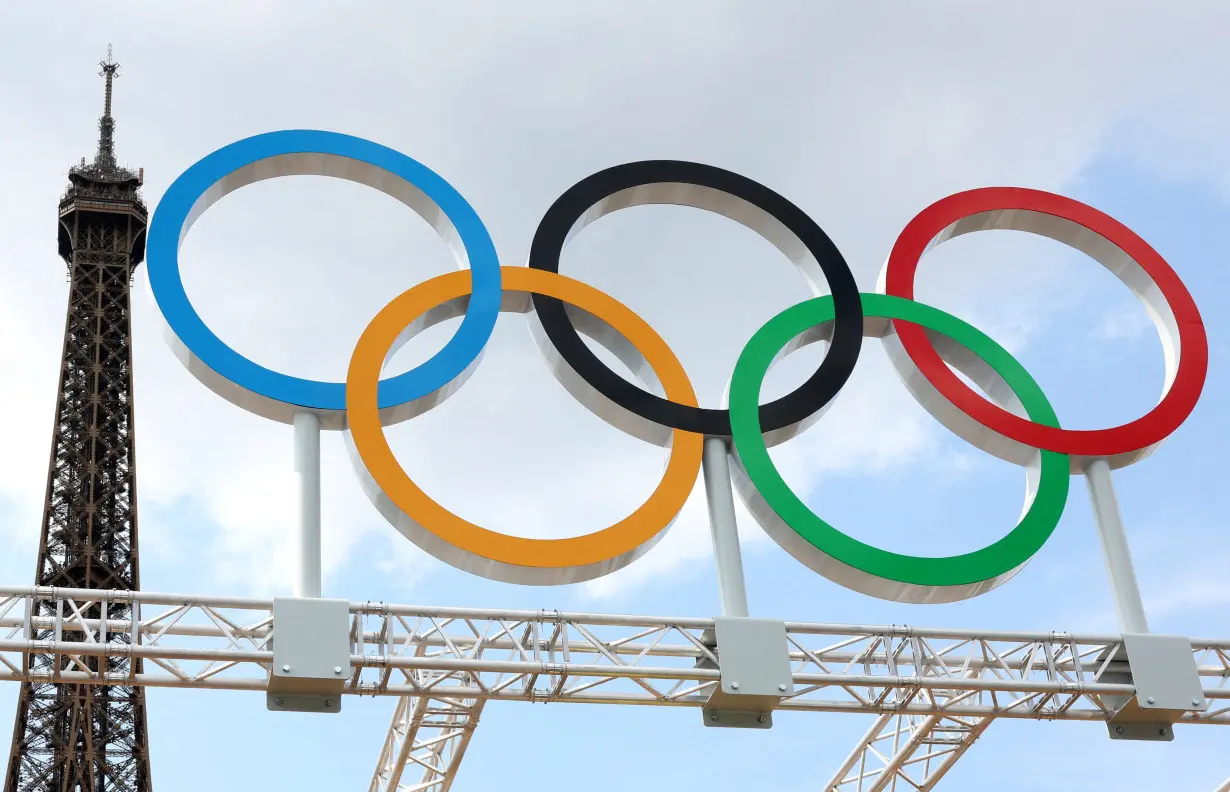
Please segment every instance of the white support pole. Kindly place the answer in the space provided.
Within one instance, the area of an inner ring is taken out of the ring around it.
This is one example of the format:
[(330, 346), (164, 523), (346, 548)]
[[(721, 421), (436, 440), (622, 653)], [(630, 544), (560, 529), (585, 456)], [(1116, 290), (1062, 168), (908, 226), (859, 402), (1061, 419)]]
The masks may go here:
[(705, 437), (703, 451), (703, 473), (717, 569), (723, 616), (745, 617), (749, 615), (741, 552), (735, 516), (732, 486), (730, 476), (727, 441), (720, 437)]
[(296, 475), (298, 510), (296, 532), (296, 560), (293, 593), (294, 597), (321, 597), (321, 501), (320, 478), (320, 419), (313, 413), (303, 412), (294, 414), (294, 460)]
[(1084, 471), (1099, 533), (1100, 542), (1109, 576), (1120, 629), (1124, 634), (1146, 634), (1149, 630), (1125, 532), (1114, 489), (1109, 465), (1105, 459), (1095, 459), (1087, 464)]

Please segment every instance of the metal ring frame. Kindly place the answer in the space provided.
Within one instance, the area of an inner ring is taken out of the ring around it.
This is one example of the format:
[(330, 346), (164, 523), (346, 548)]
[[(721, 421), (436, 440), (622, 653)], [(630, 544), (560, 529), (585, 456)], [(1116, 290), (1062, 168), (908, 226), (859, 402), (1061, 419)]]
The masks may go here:
[[(843, 256), (821, 228), (794, 204), (760, 184), (730, 171), (692, 162), (666, 160), (628, 163), (596, 173), (567, 190), (547, 211), (534, 236), (529, 259), (529, 267), (558, 273), (561, 254), (567, 242), (587, 225), (608, 214), (629, 207), (654, 204), (675, 204), (707, 210), (730, 218), (765, 238), (798, 266), (817, 295), (826, 281), (836, 305), (836, 318), (830, 348), (817, 370), (797, 390), (761, 407), (761, 425), (776, 444), (807, 428), (807, 421), (833, 399), (851, 375), (862, 344), (862, 314), (857, 285)], [(677, 404), (639, 389), (601, 362), (581, 340), (559, 301), (540, 295), (534, 295), (535, 314), (547, 338), (568, 366), (611, 402), (653, 424), (711, 435), (730, 436), (730, 412)]]
[[(401, 468), (385, 438), (374, 385), (385, 362), (416, 334), (433, 325), (463, 313), (470, 294), (469, 273), (459, 272), (431, 279), (408, 290), (382, 309), (364, 332), (356, 346), (347, 377), (348, 428), (346, 433), (353, 461), (371, 501), (394, 526), (418, 546), (453, 566), (494, 580), (535, 585), (555, 585), (585, 581), (613, 572), (646, 553), (666, 531), (682, 508), (700, 471), (703, 440), (701, 435), (674, 429), (672, 448), (661, 482), (647, 501), (624, 520), (608, 528), (582, 536), (551, 540), (516, 537), (484, 529), (450, 512), (426, 495)], [(523, 268), (505, 268), (503, 275), (506, 298), (502, 310), (524, 313), (530, 310), (530, 294), (547, 294), (585, 313), (582, 325), (594, 339), (622, 357), (637, 357), (653, 369), (643, 380), (662, 387), (668, 396), (682, 404), (697, 404), (695, 393), (680, 361), (650, 325), (610, 295), (559, 274)]]
[[(621, 568), (652, 547), (677, 514), (697, 478), (703, 436), (734, 436), (740, 458), (795, 435), (816, 420), (850, 377), (865, 333), (882, 339), (906, 385), (928, 411), (956, 434), (994, 455), (1028, 467), (1044, 459), (1040, 481), (1054, 479), (1056, 462), (1077, 473), (1092, 458), (1123, 467), (1146, 456), (1184, 421), (1199, 398), (1207, 368), (1207, 339), (1198, 311), (1176, 274), (1144, 241), (1112, 218), (1071, 199), (1032, 190), (993, 187), (949, 196), (923, 211), (903, 230), (881, 275), (882, 296), (860, 295), (842, 255), (820, 228), (788, 200), (746, 177), (694, 162), (652, 161), (619, 165), (580, 181), (551, 206), (535, 234), (528, 268), (501, 269), (486, 231), (465, 200), (437, 175), (397, 152), (348, 136), (303, 131), (272, 133), (241, 141), (208, 156), (177, 179), (158, 208), (149, 235), (150, 284), (170, 329), (171, 344), (191, 372), (225, 398), (253, 412), (286, 422), (300, 410), (316, 412), (326, 428), (346, 429), (364, 489), (387, 519), (410, 539), (446, 562), (491, 579), (546, 585), (590, 579)], [(176, 251), (191, 221), (222, 195), (254, 181), (292, 173), (337, 176), (368, 184), (401, 200), (432, 223), (468, 271), (432, 279), (395, 298), (363, 333), (344, 384), (305, 381), (263, 369), (227, 347), (199, 319), (183, 291)], [(452, 515), (417, 489), (395, 460), (380, 427), (418, 415), (454, 393), (477, 364), (500, 309), (530, 313), (532, 331), (555, 376), (592, 412), (634, 436), (673, 449), (662, 483), (649, 501), (623, 522), (592, 534), (560, 540), (532, 540), (492, 533)], [(676, 203), (720, 213), (761, 234), (801, 268), (817, 293), (825, 280), (834, 294), (779, 313), (755, 337), (806, 314), (812, 319), (776, 341), (782, 355), (807, 342), (830, 341), (825, 360), (802, 387), (775, 402), (757, 405), (760, 371), (732, 389), (731, 410), (702, 410), (675, 355), (643, 320), (609, 296), (559, 274), (559, 256), (570, 237), (597, 218), (630, 205)], [(1105, 431), (1062, 430), (1030, 376), (994, 342), (964, 322), (912, 301), (914, 274), (925, 250), (955, 236), (989, 228), (1011, 228), (1050, 236), (1092, 256), (1132, 288), (1154, 317), (1166, 350), (1166, 380), (1160, 405), (1138, 421)], [(1015, 550), (970, 573), (934, 576), (911, 568), (894, 572), (858, 553), (844, 558), (802, 538), (819, 518), (770, 507), (743, 467), (740, 492), (772, 537), (810, 567), (845, 586), (882, 598), (944, 602), (976, 596), (1010, 578), (1045, 541), (1063, 509), (1067, 478), (1043, 499), (1033, 497), (1038, 472), (1027, 470), (1026, 528), (1009, 533)], [(462, 315), (462, 325), (443, 351), (413, 371), (379, 382), (380, 370), (390, 353), (425, 326)], [(610, 370), (580, 341), (578, 330), (598, 340), (631, 368), (648, 391)], [(948, 367), (949, 362), (966, 372), (995, 402), (968, 388)], [(1022, 406), (1011, 390), (1023, 395), (1029, 418), (1012, 414)], [(1042, 518), (1028, 516), (1045, 500)]]
[(922, 329), (897, 320), (895, 338), (904, 354), (892, 355), (899, 372), (910, 381), (925, 379), (931, 392), (920, 401), (953, 432), (989, 453), (1019, 464), (1040, 448), (1072, 455), (1073, 472), (1081, 472), (1089, 459), (1106, 458), (1111, 467), (1123, 467), (1146, 457), (1189, 416), (1198, 400), (1207, 374), (1208, 352), (1205, 330), (1196, 305), (1177, 274), (1151, 246), (1120, 222), (1084, 204), (1058, 195), (1021, 188), (985, 188), (958, 193), (936, 202), (915, 217), (901, 233), (880, 276), (880, 292), (913, 300), (915, 274), (924, 252), (957, 236), (989, 229), (1009, 229), (1041, 235), (1075, 248), (1102, 264), (1141, 300), (1157, 328), (1165, 356), (1165, 376), (1160, 403), (1146, 415), (1123, 426), (1098, 430), (1076, 430), (1038, 425), (988, 401), (955, 376), (930, 345)]
[[(801, 302), (772, 318), (749, 341), (739, 359), (732, 379), (730, 401), (736, 454), (735, 483), (740, 496), (756, 520), (777, 543), (811, 569), (854, 590), (882, 598), (913, 603), (949, 602), (969, 598), (997, 588), (1020, 571), (1051, 535), (1061, 518), (1070, 485), (1067, 456), (1038, 450), (1026, 466), (1026, 499), (1017, 525), (1003, 537), (978, 550), (948, 557), (913, 557), (876, 548), (844, 534), (816, 515), (783, 480), (770, 458), (759, 428), (756, 407), (763, 378), (774, 364), (791, 351), (828, 339), (833, 327), (833, 304), (829, 296)], [(1046, 425), (1057, 425), (1057, 418), (1044, 393), (1022, 365), (997, 343), (965, 322), (928, 305), (889, 296), (864, 293), (865, 335), (883, 339), (893, 334), (897, 321), (925, 329), (946, 363), (985, 387), (1008, 409), (1024, 410), (1030, 418)]]
[(449, 183), (416, 161), (396, 151), (362, 139), (329, 132), (294, 130), (257, 135), (231, 144), (207, 156), (179, 176), (163, 196), (152, 219), (147, 250), (149, 282), (165, 324), (165, 335), (176, 355), (194, 376), (217, 394), (250, 412), (289, 424), (297, 412), (315, 412), (325, 428), (342, 429), (345, 423), (345, 385), (340, 382), (318, 382), (275, 372), (244, 357), (218, 338), (199, 316), (185, 292), (180, 271), (179, 248), (195, 221), (220, 198), (244, 186), (268, 179), (294, 175), (329, 176), (370, 186), (398, 200), (426, 220), (449, 246), (460, 268), (472, 271), (476, 290), (466, 315), (454, 336), (437, 354), (414, 369), (390, 379), (381, 386), (382, 407), (438, 399), (480, 356), (498, 316), (501, 289), (499, 265), (493, 242), (478, 215)]

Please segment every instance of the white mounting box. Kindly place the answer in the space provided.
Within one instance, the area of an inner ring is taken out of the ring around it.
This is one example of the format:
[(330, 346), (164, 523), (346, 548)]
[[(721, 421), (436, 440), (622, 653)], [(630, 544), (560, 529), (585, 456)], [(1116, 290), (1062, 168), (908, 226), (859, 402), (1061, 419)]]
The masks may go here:
[(336, 713), (341, 710), (341, 699), (350, 671), (349, 602), (342, 600), (291, 597), (274, 599), (273, 666), (267, 694), (267, 706), (269, 710), (284, 711)]

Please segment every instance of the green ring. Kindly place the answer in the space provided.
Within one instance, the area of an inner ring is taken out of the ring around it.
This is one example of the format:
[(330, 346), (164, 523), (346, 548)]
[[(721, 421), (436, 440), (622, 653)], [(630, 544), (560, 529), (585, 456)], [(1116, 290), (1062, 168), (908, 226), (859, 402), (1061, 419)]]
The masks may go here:
[[(1001, 539), (972, 553), (945, 557), (916, 557), (889, 552), (858, 541), (831, 526), (806, 506), (781, 477), (770, 457), (760, 428), (758, 407), (763, 379), (779, 352), (797, 336), (835, 319), (832, 298), (827, 296), (804, 301), (778, 314), (757, 331), (740, 354), (731, 383), (729, 401), (737, 473), (747, 476), (739, 493), (768, 534), (804, 564), (840, 584), (880, 598), (914, 602), (959, 600), (979, 595), (1010, 578), (1044, 545), (1057, 525), (1063, 511), (1069, 487), (1069, 458), (1064, 454), (1041, 450), (1040, 480), (1034, 500), (1014, 529)], [(861, 294), (864, 316), (904, 320), (935, 331), (966, 347), (1000, 375), (1020, 400), (1031, 421), (1057, 428), (1058, 420), (1042, 389), (1014, 357), (984, 333), (955, 317), (930, 306), (890, 295)]]

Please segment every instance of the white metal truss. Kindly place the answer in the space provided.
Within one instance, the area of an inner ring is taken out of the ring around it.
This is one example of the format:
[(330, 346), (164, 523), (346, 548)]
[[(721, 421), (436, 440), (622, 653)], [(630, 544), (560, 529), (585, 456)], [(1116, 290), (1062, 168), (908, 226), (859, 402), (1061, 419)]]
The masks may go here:
[(897, 792), (901, 790), (931, 790), (990, 724), (993, 718), (938, 715), (886, 714), (878, 716), (872, 727), (824, 788), (824, 792)]
[[(921, 715), (888, 712), (880, 715), (824, 788), (824, 792), (897, 792), (901, 790), (931, 790), (982, 734), (993, 720), (989, 717), (948, 716), (939, 714)], [(936, 696), (935, 691), (920, 691), (920, 697)]]
[[(433, 607), (354, 602), (349, 604), (351, 653), (346, 694), (401, 697), (370, 788), (371, 792), (446, 792), (468, 746), (483, 705), (491, 700), (702, 707), (721, 677), (720, 659), (714, 648), (712, 619)], [(828, 788), (846, 792), (892, 789), (899, 778), (903, 789), (927, 789), (996, 718), (1106, 721), (1113, 711), (1105, 698), (1134, 694), (1132, 685), (1094, 681), (1120, 648), (1121, 636), (966, 630), (786, 622), (786, 633), (795, 690), (778, 708), (795, 711), (869, 713), (879, 716), (873, 728)], [(263, 691), (268, 687), (275, 624), (272, 600), (202, 597), (142, 592), (0, 587), (0, 681), (53, 680), (58, 682)], [(1230, 725), (1230, 640), (1192, 639), (1192, 649), (1210, 708), (1183, 716), (1181, 723)], [(122, 654), (144, 660), (141, 673), (112, 674), (82, 658)], [(121, 601), (133, 604), (134, 621), (87, 617), (95, 604)], [(33, 671), (26, 659), (29, 654), (55, 654), (69, 659), (71, 671)], [(55, 603), (55, 617), (33, 618), (30, 604), (36, 600)]]
[(457, 768), (463, 758), (485, 703), (485, 699), (427, 696), (399, 698), (368, 792), (446, 792), (451, 789)]

